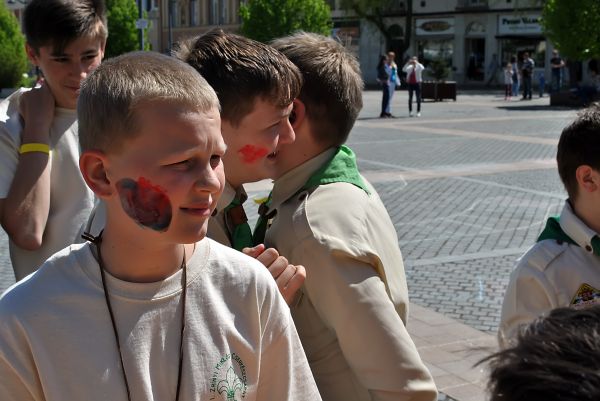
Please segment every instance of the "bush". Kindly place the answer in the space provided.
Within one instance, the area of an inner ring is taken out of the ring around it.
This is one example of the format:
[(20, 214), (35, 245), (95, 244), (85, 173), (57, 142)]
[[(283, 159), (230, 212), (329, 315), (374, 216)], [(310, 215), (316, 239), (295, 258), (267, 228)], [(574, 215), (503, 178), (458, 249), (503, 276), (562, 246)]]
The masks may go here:
[(277, 38), (288, 35), (300, 30), (330, 36), (332, 27), (330, 8), (323, 0), (248, 0), (247, 4), (240, 4), (240, 15), (242, 19), (241, 33), (250, 38), (265, 43)]
[(0, 88), (11, 88), (16, 87), (21, 80), (28, 67), (28, 63), (25, 51), (25, 40), (21, 32), (16, 18), (13, 13), (6, 8), (4, 0), (0, 4)]

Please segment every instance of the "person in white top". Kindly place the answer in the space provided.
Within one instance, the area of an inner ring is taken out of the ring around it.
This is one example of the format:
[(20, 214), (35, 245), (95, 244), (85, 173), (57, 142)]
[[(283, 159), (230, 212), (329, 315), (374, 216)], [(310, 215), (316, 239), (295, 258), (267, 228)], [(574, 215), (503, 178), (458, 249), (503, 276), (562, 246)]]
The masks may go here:
[(193, 68), (174, 58), (154, 52), (139, 52), (112, 58), (97, 68), (82, 84), (78, 105), (81, 150), (80, 169), (87, 184), (106, 205), (106, 225), (99, 237), (88, 236), (90, 243), (74, 245), (55, 255), (33, 274), (10, 288), (0, 299), (0, 393), (3, 401), (42, 400), (257, 400), (321, 400), (288, 309), (268, 271), (254, 259), (206, 238), (207, 224), (225, 184), (222, 159), (226, 147), (220, 132), (219, 102), (214, 91)]
[(402, 71), (406, 73), (407, 78), (407, 82), (409, 94), (408, 104), (409, 112), (409, 116), (413, 116), (412, 105), (413, 93), (416, 97), (417, 107), (417, 117), (421, 117), (421, 94), (422, 72), (424, 70), (424, 66), (418, 62), (418, 58), (414, 55), (403, 67)]
[(557, 161), (559, 174), (569, 196), (559, 217), (551, 217), (537, 242), (518, 262), (516, 269), (512, 272), (503, 303), (498, 337), (502, 346), (510, 345), (518, 335), (521, 326), (557, 307), (587, 308), (600, 302), (600, 157), (600, 108), (592, 107), (582, 112), (575, 121), (563, 130), (558, 146)]
[(0, 104), (0, 221), (10, 240), (10, 255), (15, 276), (18, 281), (37, 269), (49, 256), (77, 240), (80, 228), (93, 206), (93, 194), (84, 183), (78, 168), (79, 151), (77, 121), (75, 110), (80, 82), (102, 61), (107, 34), (104, 6), (101, 1), (86, 0), (82, 1), (32, 0), (25, 9), (23, 26), (26, 38), (26, 51), (31, 63), (40, 68), (44, 76), (43, 86), (28, 91), (21, 89)]

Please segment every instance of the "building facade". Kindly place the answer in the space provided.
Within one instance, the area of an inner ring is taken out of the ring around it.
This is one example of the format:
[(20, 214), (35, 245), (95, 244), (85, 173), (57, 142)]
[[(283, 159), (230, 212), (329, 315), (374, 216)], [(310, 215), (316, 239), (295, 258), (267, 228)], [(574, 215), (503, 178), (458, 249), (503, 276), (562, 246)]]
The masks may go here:
[[(516, 0), (412, 0), (411, 36), (408, 51), (403, 55), (397, 55), (397, 64), (401, 63), (410, 56), (416, 55), (426, 67), (435, 59), (440, 57), (446, 60), (452, 71), (449, 79), (454, 80), (459, 84), (472, 86), (485, 85), (494, 73), (497, 82), (502, 83), (501, 69), (513, 56), (520, 60), (524, 52), (528, 52), (536, 62), (535, 77), (549, 77), (552, 45), (544, 36), (539, 21), (542, 9), (542, 1), (519, 1), (520, 8), (515, 6)], [(406, 0), (393, 2), (394, 7), (386, 11), (384, 20), (392, 35), (392, 45), (387, 47), (385, 37), (371, 22), (356, 18), (341, 8), (341, 0), (332, 0), (334, 26), (354, 26), (357, 52), (366, 83), (376, 82), (376, 66), (379, 56), (394, 47), (394, 41), (404, 41), (406, 28)]]

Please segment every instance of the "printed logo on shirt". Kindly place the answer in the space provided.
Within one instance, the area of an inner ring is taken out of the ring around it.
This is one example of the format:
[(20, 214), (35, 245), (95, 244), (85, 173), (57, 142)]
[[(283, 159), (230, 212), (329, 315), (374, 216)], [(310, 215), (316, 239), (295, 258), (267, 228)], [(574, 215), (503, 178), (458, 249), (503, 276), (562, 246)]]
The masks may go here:
[(571, 307), (578, 309), (584, 309), (592, 306), (596, 304), (600, 303), (600, 291), (597, 289), (586, 283), (583, 283), (579, 288), (574, 296), (571, 301)]
[(245, 398), (247, 390), (247, 378), (245, 365), (240, 357), (235, 353), (223, 355), (215, 366), (212, 374), (210, 392), (213, 394), (209, 400), (223, 399), (229, 401), (238, 401)]

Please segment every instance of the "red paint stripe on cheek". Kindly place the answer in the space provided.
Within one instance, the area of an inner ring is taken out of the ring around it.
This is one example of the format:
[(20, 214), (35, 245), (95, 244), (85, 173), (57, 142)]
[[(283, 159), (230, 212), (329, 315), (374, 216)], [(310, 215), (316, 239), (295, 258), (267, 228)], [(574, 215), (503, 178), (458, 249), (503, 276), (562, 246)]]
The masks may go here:
[(265, 148), (260, 148), (250, 145), (246, 145), (242, 148), (238, 152), (242, 157), (243, 162), (248, 163), (253, 163), (260, 159), (268, 154), (268, 150)]

